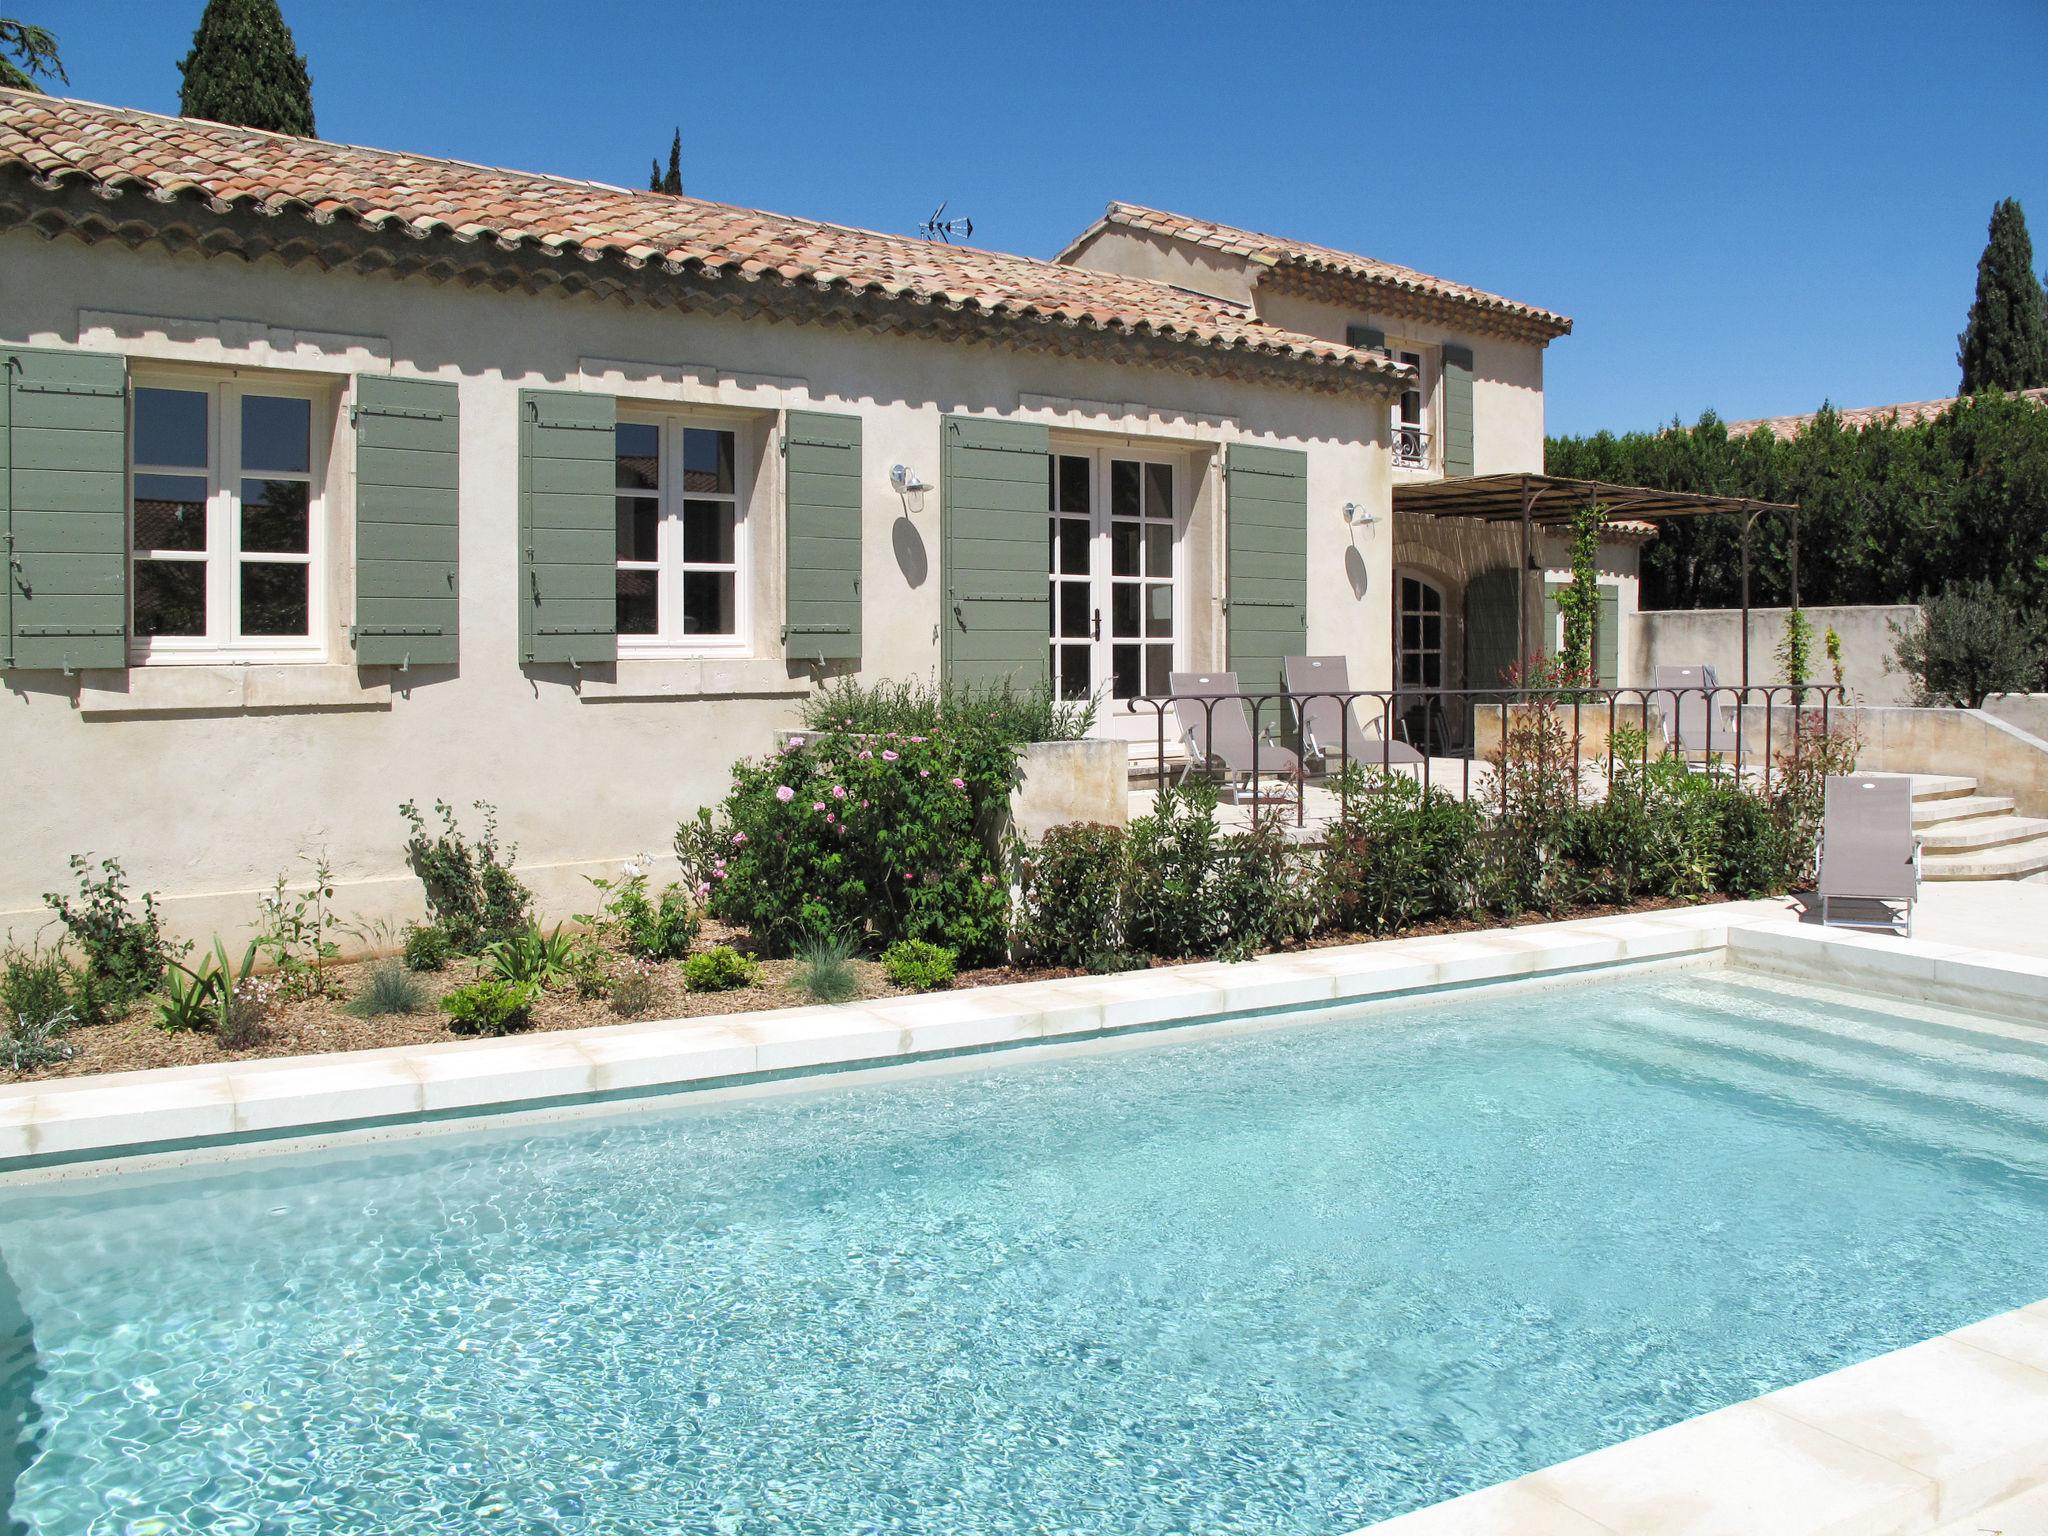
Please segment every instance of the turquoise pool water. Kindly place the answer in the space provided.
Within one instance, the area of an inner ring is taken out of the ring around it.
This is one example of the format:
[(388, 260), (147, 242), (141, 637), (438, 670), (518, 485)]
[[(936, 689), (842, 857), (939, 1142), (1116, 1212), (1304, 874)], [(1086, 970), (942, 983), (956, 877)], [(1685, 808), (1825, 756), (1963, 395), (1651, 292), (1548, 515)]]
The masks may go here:
[(0, 1387), (14, 1522), (43, 1536), (129, 1532), (910, 1533), (1252, 1533), (1331, 1536), (2048, 1295), (2048, 1047), (1934, 1015), (1717, 972), (1687, 972), (1501, 998), (1473, 992), (1360, 1024), (1330, 1013), (1289, 1026), (1046, 1060), (1011, 1055), (944, 1075), (630, 1112), (6, 1192), (0, 1199), (0, 1318), (17, 1324)]

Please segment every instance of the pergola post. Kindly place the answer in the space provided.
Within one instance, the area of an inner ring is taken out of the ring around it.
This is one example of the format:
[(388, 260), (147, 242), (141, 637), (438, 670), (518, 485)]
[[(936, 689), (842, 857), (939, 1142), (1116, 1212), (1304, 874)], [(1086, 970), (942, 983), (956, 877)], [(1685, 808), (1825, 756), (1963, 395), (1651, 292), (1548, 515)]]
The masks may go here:
[(1536, 489), (1525, 475), (1523, 479), (1520, 512), (1520, 545), (1521, 559), (1517, 585), (1517, 652), (1514, 661), (1519, 676), (1530, 654), (1528, 626), (1528, 578), (1534, 564), (1533, 547), (1533, 511)]
[(1743, 517), (1740, 539), (1741, 573), (1741, 603), (1740, 624), (1741, 646), (1741, 686), (1746, 691), (1750, 683), (1750, 654), (1749, 623), (1751, 604), (1751, 534), (1756, 518), (1761, 515), (1759, 511), (1750, 511)]

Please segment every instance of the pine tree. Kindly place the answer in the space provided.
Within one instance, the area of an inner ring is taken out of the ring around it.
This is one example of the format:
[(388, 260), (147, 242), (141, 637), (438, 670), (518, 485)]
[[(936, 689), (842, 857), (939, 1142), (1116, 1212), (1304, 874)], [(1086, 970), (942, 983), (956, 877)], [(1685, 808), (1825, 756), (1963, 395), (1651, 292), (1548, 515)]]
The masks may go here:
[(2041, 282), (2034, 272), (2032, 247), (2019, 201), (2007, 198), (1996, 205), (1992, 214), (1987, 245), (1979, 262), (1975, 299), (1959, 343), (1958, 360), (1962, 371), (1961, 392), (1968, 395), (1993, 387), (2009, 392), (2048, 385), (2048, 309)]
[(664, 176), (658, 160), (651, 162), (649, 191), (674, 195), (681, 195), (683, 188), (680, 166), (680, 131), (678, 126), (673, 139), (669, 153), (668, 168)]
[(183, 76), (180, 111), (183, 116), (307, 137), (316, 134), (309, 71), (275, 0), (208, 0), (189, 52), (180, 65)]
[(0, 18), (0, 86), (31, 92), (40, 92), (36, 76), (53, 77), (65, 83), (69, 82), (60, 58), (55, 37), (43, 28), (11, 18)]

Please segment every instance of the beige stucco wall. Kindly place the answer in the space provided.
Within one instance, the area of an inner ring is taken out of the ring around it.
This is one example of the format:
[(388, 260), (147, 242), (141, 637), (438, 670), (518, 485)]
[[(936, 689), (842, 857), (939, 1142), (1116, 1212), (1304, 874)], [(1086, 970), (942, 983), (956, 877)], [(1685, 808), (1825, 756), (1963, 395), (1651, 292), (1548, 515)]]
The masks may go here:
[[(1918, 625), (1921, 611), (1913, 605), (1812, 607), (1805, 610), (1813, 632), (1811, 681), (1832, 680), (1824, 645), (1825, 633), (1832, 628), (1841, 637), (1845, 685), (1857, 702), (1872, 705), (1911, 704), (1912, 688), (1910, 677), (1887, 667), (1898, 641), (1894, 626)], [(1731, 686), (1741, 681), (1742, 616), (1739, 610), (1662, 610), (1642, 612), (1639, 623), (1642, 669), (1627, 680), (1649, 684), (1657, 667), (1711, 665), (1722, 683)], [(1777, 655), (1788, 610), (1781, 608), (1752, 608), (1749, 619), (1750, 681), (1757, 686), (1783, 682)]]
[(1245, 305), (1252, 302), (1253, 276), (1246, 260), (1188, 241), (1178, 240), (1150, 232), (1118, 226), (1096, 229), (1077, 243), (1065, 259), (1069, 265), (1151, 279)]
[[(569, 299), (528, 297), (12, 235), (0, 236), (0, 337), (17, 344), (90, 347), (179, 366), (289, 369), (332, 386), (326, 547), (333, 570), (326, 666), (140, 668), (70, 680), (50, 674), (5, 674), (0, 773), (16, 790), (0, 865), (0, 933), (25, 939), (43, 919), (39, 894), (65, 886), (68, 853), (120, 857), (136, 885), (166, 893), (172, 922), (186, 934), (235, 933), (275, 874), (323, 850), (334, 860), (344, 913), (401, 920), (417, 912), (417, 886), (401, 863), (400, 799), (492, 800), (546, 909), (561, 916), (588, 900), (582, 877), (642, 851), (665, 852), (677, 820), (721, 795), (729, 765), (791, 722), (810, 680), (781, 657), (779, 413), (795, 407), (857, 412), (863, 420), (865, 677), (932, 677), (938, 666), (941, 498), (935, 488), (913, 514), (887, 483), (888, 466), (901, 461), (937, 487), (943, 415), (974, 411), (1044, 421), (1060, 439), (1165, 448), (1183, 456), (1192, 663), (1220, 661), (1221, 448), (1235, 439), (1303, 449), (1309, 458), (1309, 645), (1350, 655), (1363, 678), (1389, 675), (1388, 541), (1361, 537), (1340, 516), (1348, 500), (1390, 516), (1390, 471), (1369, 401), (1148, 369), (787, 324), (749, 323)], [(521, 387), (588, 388), (651, 404), (717, 408), (736, 416), (758, 471), (747, 505), (754, 573), (751, 653), (698, 660), (623, 660), (614, 668), (520, 668), (516, 641), (516, 398)], [(353, 372), (384, 370), (458, 382), (461, 401), (461, 665), (400, 676), (352, 666), (345, 642), (353, 510), (343, 393)]]

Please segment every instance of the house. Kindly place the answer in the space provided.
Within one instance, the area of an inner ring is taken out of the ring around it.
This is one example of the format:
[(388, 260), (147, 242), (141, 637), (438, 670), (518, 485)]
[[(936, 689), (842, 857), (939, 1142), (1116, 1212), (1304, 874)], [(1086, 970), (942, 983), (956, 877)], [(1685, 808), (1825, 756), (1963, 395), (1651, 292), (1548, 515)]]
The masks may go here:
[(1, 760), (16, 803), (0, 865), (0, 930), (27, 937), (74, 851), (119, 857), (187, 934), (240, 928), (275, 875), (324, 850), (344, 909), (371, 918), (416, 910), (397, 803), (493, 801), (545, 909), (574, 911), (586, 876), (667, 841), (675, 821), (721, 795), (733, 759), (764, 750), (822, 678), (1054, 679), (1067, 694), (1101, 693), (1105, 733), (1150, 731), (1124, 704), (1181, 668), (1235, 667), (1249, 686), (1276, 687), (1282, 655), (1344, 652), (1362, 684), (1460, 682), (1468, 596), (1502, 567), (1501, 536), (1396, 526), (1393, 492), (1404, 481), (1542, 465), (1542, 351), (1569, 320), (1404, 268), (1118, 205), (1052, 263), (723, 205), (0, 90), (0, 441), (12, 575), (0, 605)]

